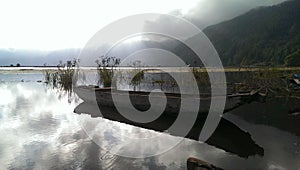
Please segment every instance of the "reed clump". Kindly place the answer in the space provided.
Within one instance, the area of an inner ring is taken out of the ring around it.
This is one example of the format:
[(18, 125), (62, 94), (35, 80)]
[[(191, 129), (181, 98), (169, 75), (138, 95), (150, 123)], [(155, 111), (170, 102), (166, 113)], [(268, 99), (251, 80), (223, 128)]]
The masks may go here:
[(68, 91), (72, 91), (73, 84), (74, 85), (75, 85), (78, 79), (76, 75), (76, 68), (78, 68), (78, 60), (75, 59), (71, 61), (68, 61), (65, 63), (60, 62), (57, 66), (57, 69), (55, 70), (45, 70), (44, 73), (45, 83), (54, 87), (57, 87), (63, 90)]
[(208, 74), (206, 70), (201, 70), (203, 69), (196, 67), (194, 67), (191, 69), (194, 76), (197, 82), (198, 86), (210, 86), (210, 80)]
[(296, 72), (297, 70), (288, 69), (280, 68), (276, 67), (262, 66), (263, 67), (249, 68), (248, 72), (251, 73), (241, 81), (239, 85), (241, 89), (245, 90), (246, 89), (259, 89), (265, 92), (270, 96), (289, 96), (294, 95), (298, 93), (297, 91), (298, 91), (291, 82), (290, 83), (292, 74)]
[(128, 74), (130, 79), (130, 83), (129, 83), (132, 87), (133, 85), (133, 90), (136, 91), (138, 85), (139, 87), (141, 83), (144, 80), (145, 76), (145, 70), (144, 70), (140, 67), (142, 67), (141, 61), (137, 60), (139, 61), (134, 61), (129, 67), (133, 68), (131, 69), (126, 73)]
[(102, 87), (111, 87), (113, 83), (113, 78), (116, 72), (116, 68), (120, 63), (120, 59), (115, 57), (102, 56), (97, 60), (95, 61), (97, 65), (97, 73), (99, 78), (98, 83), (102, 85), (104, 86)]

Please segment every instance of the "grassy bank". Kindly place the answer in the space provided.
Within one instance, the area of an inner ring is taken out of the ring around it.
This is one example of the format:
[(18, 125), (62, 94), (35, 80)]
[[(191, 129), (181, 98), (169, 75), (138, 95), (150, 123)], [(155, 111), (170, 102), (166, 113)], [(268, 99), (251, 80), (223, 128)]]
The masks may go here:
[[(295, 88), (295, 85), (291, 84), (292, 75), (295, 73), (300, 73), (300, 68), (296, 67), (244, 67), (242, 68), (225, 68), (224, 70), (226, 75), (228, 92), (248, 91), (252, 89), (259, 89), (271, 95), (288, 96), (295, 95), (298, 91), (299, 88)], [(55, 68), (38, 68), (30, 69), (32, 68), (6, 69), (0, 69), (0, 74), (18, 74), (39, 73), (43, 73), (45, 78), (45, 82), (55, 87), (58, 87), (64, 90), (71, 91), (73, 86), (76, 81), (76, 69), (80, 69), (74, 61), (70, 63), (61, 64)], [(139, 89), (140, 83), (159, 84), (161, 88), (168, 86), (176, 86), (176, 82), (169, 81), (162, 78), (154, 80), (147, 79), (147, 74), (160, 74), (163, 72), (157, 67), (113, 67), (118, 75), (131, 75), (132, 82), (130, 79), (127, 83), (133, 86), (135, 90)], [(201, 68), (193, 68), (187, 67), (181, 68), (175, 67), (163, 68), (169, 72), (183, 73), (188, 72), (192, 72), (197, 82), (199, 87), (210, 87), (209, 78), (207, 72), (218, 72), (223, 70), (210, 68), (209, 69)], [(86, 67), (84, 72), (94, 71), (99, 72), (96, 68), (92, 69)], [(183, 83), (187, 86), (190, 80), (185, 80)], [(103, 71), (110, 72), (109, 67)], [(99, 74), (100, 83), (101, 81), (101, 74)], [(137, 74), (137, 76), (133, 75)]]

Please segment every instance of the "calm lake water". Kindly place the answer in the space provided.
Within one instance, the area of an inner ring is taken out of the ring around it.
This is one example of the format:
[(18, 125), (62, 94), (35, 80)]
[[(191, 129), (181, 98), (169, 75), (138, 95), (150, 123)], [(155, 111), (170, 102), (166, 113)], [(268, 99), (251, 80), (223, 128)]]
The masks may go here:
[[(116, 133), (127, 134), (134, 136), (146, 135), (157, 135), (158, 132), (147, 130), (100, 118), (94, 118), (86, 114), (76, 114), (73, 109), (82, 102), (74, 95), (69, 95), (65, 92), (47, 86), (43, 83), (38, 83), (37, 80), (43, 80), (43, 74), (38, 72), (12, 73), (7, 72), (0, 75), (0, 169), (131, 169), (168, 169), (172, 170), (181, 169), (186, 169), (186, 160), (190, 157), (195, 157), (207, 161), (225, 169), (300, 169), (300, 111), (297, 107), (297, 101), (281, 99), (269, 100), (265, 103), (253, 103), (245, 105), (231, 112), (224, 115), (224, 128), (229, 128), (220, 135), (235, 142), (231, 145), (223, 145), (222, 140), (210, 142), (210, 144), (202, 143), (189, 139), (185, 139), (172, 149), (159, 155), (141, 159), (136, 159), (119, 156), (113, 154), (94, 143), (82, 127), (82, 120), (96, 122), (103, 127), (110, 127), (105, 129), (106, 138), (100, 139), (105, 143), (112, 144), (118, 140)], [(249, 150), (243, 142), (242, 135), (248, 135), (254, 144), (263, 149), (263, 154), (250, 153), (246, 156)], [(176, 140), (180, 137), (171, 136), (166, 133), (159, 133), (165, 140), (160, 142), (163, 147), (164, 141)], [(132, 152), (141, 152), (142, 150), (153, 149), (151, 145), (139, 148), (130, 145)], [(231, 130), (238, 133), (242, 136), (230, 134)]]

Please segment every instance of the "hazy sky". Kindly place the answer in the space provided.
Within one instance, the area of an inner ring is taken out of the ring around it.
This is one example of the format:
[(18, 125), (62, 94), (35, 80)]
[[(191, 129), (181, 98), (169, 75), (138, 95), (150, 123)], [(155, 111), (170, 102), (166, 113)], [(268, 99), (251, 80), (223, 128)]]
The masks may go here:
[(49, 1), (33, 0), (20, 1), (14, 0), (9, 0), (5, 1), (0, 1), (0, 20), (1, 24), (0, 29), (0, 47), (27, 48), (34, 48), (51, 49), (69, 47), (80, 47), (97, 31), (102, 27), (119, 18), (134, 14), (150, 12), (166, 13), (173, 9), (181, 8), (185, 10), (189, 9), (196, 4), (197, 0), (186, 0), (182, 1), (166, 0), (149, 0), (145, 1), (139, 0), (107, 0), (103, 1), (99, 0), (95, 1), (53, 0)]
[(83, 47), (90, 37), (105, 25), (120, 18), (134, 14), (149, 12), (162, 13), (168, 13), (180, 8), (180, 13), (186, 16), (195, 22), (198, 26), (203, 27), (235, 16), (245, 12), (250, 9), (257, 6), (275, 4), (284, 0), (146, 0), (108, 0), (104, 1), (98, 0), (94, 1), (56, 0), (46, 1), (36, 0), (4, 0), (0, 2), (0, 48), (11, 48), (34, 49), (50, 50), (54, 49)]

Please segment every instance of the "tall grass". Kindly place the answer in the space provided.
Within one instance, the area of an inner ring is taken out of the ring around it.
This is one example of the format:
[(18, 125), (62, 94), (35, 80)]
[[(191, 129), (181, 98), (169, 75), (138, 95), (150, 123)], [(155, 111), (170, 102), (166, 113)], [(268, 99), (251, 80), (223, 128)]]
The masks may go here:
[(75, 85), (78, 79), (76, 75), (76, 69), (78, 66), (78, 61), (75, 59), (71, 61), (68, 61), (65, 63), (60, 62), (57, 66), (57, 70), (45, 70), (44, 73), (45, 80), (46, 84), (51, 85), (51, 86), (60, 88), (61, 90), (68, 91), (72, 92), (73, 85)]
[(129, 75), (130, 83), (129, 83), (132, 87), (133, 85), (133, 90), (136, 91), (138, 85), (139, 87), (142, 81), (143, 79), (144, 81), (145, 75), (145, 70), (141, 69), (142, 66), (141, 61), (136, 61), (132, 63), (129, 67), (133, 68), (126, 72), (128, 73), (127, 74)]
[(115, 57), (102, 56), (97, 60), (95, 61), (97, 65), (97, 73), (99, 78), (98, 83), (102, 85), (104, 86), (102, 87), (111, 87), (113, 83), (113, 78), (115, 74), (116, 70), (116, 68), (120, 63), (120, 59)]
[(192, 69), (192, 73), (194, 76), (197, 82), (198, 86), (208, 86), (210, 85), (210, 81), (207, 71), (204, 70), (204, 72), (201, 68), (193, 67)]
[(244, 71), (239, 74), (244, 74), (245, 70), (249, 69), (248, 70), (249, 73), (247, 77), (241, 78), (241, 80), (239, 83), (239, 90), (243, 90), (258, 89), (265, 92), (270, 96), (284, 96), (288, 97), (290, 96), (299, 95), (299, 91), (297, 90), (300, 88), (297, 88), (290, 82), (292, 77), (291, 77), (293, 73), (297, 72), (297, 70), (279, 68), (268, 66), (260, 66), (262, 67), (251, 68), (244, 68)]

